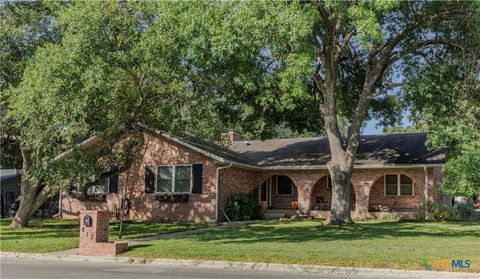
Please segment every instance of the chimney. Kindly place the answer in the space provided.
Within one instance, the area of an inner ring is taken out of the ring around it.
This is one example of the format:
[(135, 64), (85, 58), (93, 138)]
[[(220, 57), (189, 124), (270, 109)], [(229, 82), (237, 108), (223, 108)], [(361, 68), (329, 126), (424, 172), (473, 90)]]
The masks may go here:
[(243, 139), (241, 135), (235, 132), (235, 130), (231, 129), (229, 129), (228, 132), (225, 133), (221, 133), (221, 139), (224, 144), (230, 144), (235, 141), (242, 141)]

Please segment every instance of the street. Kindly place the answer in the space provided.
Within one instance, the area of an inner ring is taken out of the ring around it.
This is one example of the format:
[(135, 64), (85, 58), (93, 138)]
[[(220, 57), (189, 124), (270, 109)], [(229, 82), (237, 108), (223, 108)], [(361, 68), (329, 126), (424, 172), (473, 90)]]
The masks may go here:
[(322, 273), (315, 273), (284, 271), (266, 271), (220, 268), (193, 267), (177, 266), (164, 266), (152, 264), (139, 264), (111, 263), (84, 261), (45, 260), (1, 257), (1, 279), (53, 279), (60, 278), (64, 279), (77, 278), (93, 279), (100, 278), (104, 279), (141, 278), (249, 278), (253, 279), (258, 278), (348, 278), (463, 278), (473, 278), (479, 274), (448, 274), (430, 273), (426, 272), (422, 273), (408, 272), (385, 274), (385, 272), (378, 272), (353, 271), (345, 273), (334, 272), (330, 271)]

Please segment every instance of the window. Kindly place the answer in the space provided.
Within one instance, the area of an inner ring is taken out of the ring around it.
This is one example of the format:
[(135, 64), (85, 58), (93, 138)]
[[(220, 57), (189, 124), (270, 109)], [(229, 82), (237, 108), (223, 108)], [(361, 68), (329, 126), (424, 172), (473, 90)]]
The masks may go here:
[(413, 183), (412, 179), (405, 175), (397, 174), (387, 174), (389, 175), (385, 175), (385, 195), (388, 196), (412, 196), (413, 194)]
[(156, 192), (178, 192), (189, 193), (191, 192), (192, 180), (191, 181), (192, 173), (192, 165), (173, 165), (169, 166), (157, 166), (157, 179)]
[(413, 181), (409, 177), (404, 175), (400, 175), (400, 195), (413, 195)]
[(285, 176), (277, 176), (277, 195), (293, 195), (293, 183), (291, 179), (289, 177)]
[(329, 175), (328, 174), (326, 179), (327, 181), (327, 189), (332, 189), (332, 185), (331, 176)]

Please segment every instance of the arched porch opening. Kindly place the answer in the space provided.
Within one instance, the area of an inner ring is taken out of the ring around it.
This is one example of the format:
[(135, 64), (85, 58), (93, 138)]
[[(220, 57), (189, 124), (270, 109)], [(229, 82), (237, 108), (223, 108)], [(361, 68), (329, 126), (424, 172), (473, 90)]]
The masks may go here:
[(400, 212), (417, 211), (422, 201), (422, 189), (414, 179), (406, 174), (402, 173), (396, 173), (392, 172), (381, 176), (370, 186), (368, 208), (369, 212), (376, 212), (393, 211)]
[(259, 201), (262, 209), (285, 210), (294, 210), (298, 209), (298, 192), (297, 188), (295, 184), (291, 178), (285, 175), (272, 175), (267, 178), (259, 187)]
[[(317, 182), (312, 190), (311, 199), (311, 209), (321, 211), (328, 211), (331, 209), (332, 189), (332, 185), (331, 180), (329, 175), (324, 176)], [(352, 184), (350, 186), (350, 210), (355, 211), (356, 204), (355, 199), (355, 190)]]

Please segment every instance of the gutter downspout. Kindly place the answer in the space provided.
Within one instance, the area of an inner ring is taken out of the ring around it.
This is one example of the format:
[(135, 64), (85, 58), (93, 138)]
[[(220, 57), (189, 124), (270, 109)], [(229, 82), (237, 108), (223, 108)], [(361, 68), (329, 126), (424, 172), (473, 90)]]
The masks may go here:
[(227, 165), (229, 166), (217, 167), (216, 170), (215, 182), (216, 184), (216, 193), (215, 212), (215, 223), (217, 223), (219, 219), (218, 217), (219, 207), (219, 170), (230, 168), (233, 165), (231, 164)]
[(424, 188), (425, 202), (428, 202), (429, 198), (428, 196), (429, 190), (428, 192), (429, 183), (429, 179), (427, 167), (425, 164), (423, 168), (424, 169), (425, 177), (425, 183), (424, 181), (425, 185)]

